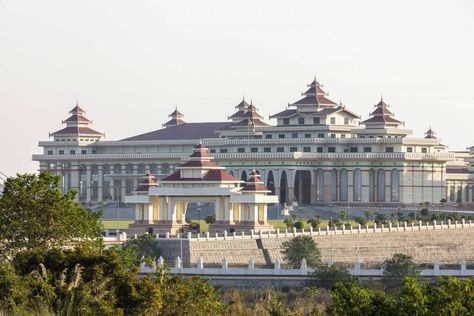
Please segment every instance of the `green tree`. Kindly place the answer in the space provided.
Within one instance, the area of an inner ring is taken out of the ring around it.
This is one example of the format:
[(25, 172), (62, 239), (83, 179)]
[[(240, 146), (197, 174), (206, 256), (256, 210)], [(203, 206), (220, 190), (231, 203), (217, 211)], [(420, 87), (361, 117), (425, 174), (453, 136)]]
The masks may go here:
[(338, 267), (334, 265), (329, 266), (323, 266), (315, 270), (312, 277), (316, 286), (327, 289), (331, 289), (338, 283), (356, 282), (357, 279), (352, 276), (346, 268)]
[(156, 236), (151, 234), (146, 233), (136, 238), (129, 240), (120, 247), (118, 248), (126, 266), (126, 267), (130, 267), (138, 264), (143, 257), (147, 263), (151, 264), (151, 261), (156, 260), (160, 256), (161, 252), (156, 241)]
[(328, 314), (331, 315), (343, 316), (345, 315), (364, 316), (372, 314), (372, 303), (370, 290), (362, 288), (351, 282), (345, 283), (337, 283), (331, 292), (331, 297), (332, 301), (330, 306), (328, 308)]
[(354, 221), (362, 226), (365, 226), (367, 224), (367, 220), (361, 217), (356, 217), (354, 220)]
[(303, 221), (298, 221), (294, 223), (294, 227), (298, 230), (302, 230), (305, 226)]
[(417, 277), (420, 272), (417, 265), (413, 261), (412, 257), (404, 254), (394, 254), (392, 258), (384, 262), (385, 265), (383, 281), (385, 288), (389, 290), (395, 290), (401, 288), (403, 281), (404, 277)]
[(216, 222), (216, 218), (215, 214), (211, 214), (213, 215), (210, 215), (205, 218), (205, 222), (208, 224), (214, 224)]
[(374, 211), (372, 210), (368, 210), (364, 211), (364, 214), (368, 222), (369, 221), (372, 219), (372, 218), (374, 214)]
[(60, 177), (45, 172), (38, 175), (32, 174), (17, 175), (6, 180), (3, 194), (0, 200), (0, 241), (0, 253), (5, 257), (23, 249), (40, 248), (50, 248), (72, 244), (75, 239), (99, 241), (101, 225), (99, 221), (101, 213), (90, 213), (74, 201), (76, 194), (73, 190), (62, 195), (60, 188)]
[(318, 229), (321, 223), (321, 220), (318, 218), (314, 219), (307, 220), (307, 223), (314, 229)]
[(321, 264), (321, 254), (317, 244), (311, 236), (297, 236), (288, 241), (285, 241), (282, 245), (282, 252), (285, 262), (295, 269), (300, 268), (303, 258), (306, 260), (308, 267), (315, 267)]
[(383, 225), (381, 224), (387, 225), (388, 223), (388, 218), (386, 214), (382, 213), (376, 213), (375, 219), (375, 223), (378, 225)]
[(474, 279), (471, 278), (467, 279), (462, 279), (455, 277), (440, 277), (434, 285), (426, 288), (426, 295), (429, 299), (429, 306), (432, 311), (436, 311), (438, 315), (472, 315), (474, 308)]
[(346, 210), (341, 210), (339, 213), (339, 217), (342, 222), (345, 222), (348, 218), (348, 211)]
[(418, 282), (415, 278), (406, 277), (403, 281), (403, 285), (400, 292), (399, 303), (400, 310), (400, 314), (405, 315), (410, 315), (417, 316), (426, 315), (428, 311), (428, 299), (422, 288)]
[(283, 222), (286, 226), (288, 229), (292, 229), (294, 227), (295, 223), (294, 219), (288, 218), (283, 221)]

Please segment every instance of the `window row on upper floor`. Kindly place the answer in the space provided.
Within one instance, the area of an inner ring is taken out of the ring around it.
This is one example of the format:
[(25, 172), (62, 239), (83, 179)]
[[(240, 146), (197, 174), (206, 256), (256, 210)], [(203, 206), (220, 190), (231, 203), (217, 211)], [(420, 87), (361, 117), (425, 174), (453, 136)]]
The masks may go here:
[[(325, 147), (319, 146), (320, 147), (308, 146), (282, 146), (280, 147), (237, 147), (236, 150), (233, 147), (231, 151), (227, 148), (214, 149), (216, 148), (210, 149), (210, 153), (270, 153), (275, 152), (279, 153), (288, 152), (304, 152), (311, 153), (309, 152), (322, 153), (373, 153), (373, 147), (353, 147), (340, 149), (334, 146), (329, 146)], [(394, 153), (395, 151), (394, 147), (385, 147), (383, 152), (388, 153)]]
[(348, 117), (326, 117), (328, 118), (320, 117), (296, 117), (294, 118), (286, 118), (278, 119), (278, 125), (330, 125), (328, 124), (335, 125), (349, 125), (357, 123), (352, 119)]

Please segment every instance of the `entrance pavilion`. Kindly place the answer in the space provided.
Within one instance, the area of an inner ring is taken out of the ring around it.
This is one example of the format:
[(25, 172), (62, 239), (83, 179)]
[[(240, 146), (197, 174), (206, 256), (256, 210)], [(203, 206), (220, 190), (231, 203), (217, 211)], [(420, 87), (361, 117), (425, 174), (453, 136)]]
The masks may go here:
[(136, 205), (135, 222), (129, 226), (129, 234), (142, 234), (146, 232), (154, 234), (166, 234), (175, 235), (180, 232), (189, 231), (189, 226), (185, 221), (187, 205), (192, 202), (212, 202), (215, 208), (216, 222), (209, 227), (209, 232), (237, 231), (264, 230), (273, 228), (267, 223), (267, 204), (278, 203), (278, 197), (273, 195), (267, 195), (272, 192), (264, 186), (257, 172), (252, 172), (248, 180), (244, 183), (225, 172), (225, 168), (214, 162), (208, 153), (208, 149), (200, 143), (194, 150), (188, 161), (180, 165), (176, 172), (158, 182), (150, 174), (146, 175), (132, 195), (127, 196), (125, 201)]

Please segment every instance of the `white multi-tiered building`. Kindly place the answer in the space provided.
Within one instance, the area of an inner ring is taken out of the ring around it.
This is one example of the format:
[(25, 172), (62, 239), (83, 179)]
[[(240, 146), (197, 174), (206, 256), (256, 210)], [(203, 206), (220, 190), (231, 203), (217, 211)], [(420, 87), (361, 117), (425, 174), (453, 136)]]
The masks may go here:
[(219, 163), (233, 176), (244, 181), (253, 169), (258, 171), (266, 187), (279, 196), (280, 202), (298, 202), (302, 204), (415, 204), (423, 202), (437, 203), (443, 199), (452, 202), (472, 203), (474, 198), (472, 170), (467, 167), (467, 160), (474, 156), (474, 148), (470, 155), (449, 152), (430, 128), (425, 137), (415, 138), (403, 122), (397, 119), (383, 98), (378, 102), (368, 118), (363, 119), (343, 105), (330, 100), (320, 84), (315, 79), (303, 94), (301, 99), (269, 118), (277, 120), (275, 126), (265, 123), (256, 106), (243, 100), (236, 107), (236, 112), (225, 122), (185, 123), (183, 114), (176, 109), (161, 129), (117, 141), (102, 141), (103, 134), (91, 129), (82, 109), (77, 104), (71, 112), (71, 117), (64, 121), (66, 128), (52, 134), (53, 140), (39, 142), (44, 154), (32, 156), (40, 163), (40, 171), (48, 170), (62, 176), (64, 190), (77, 190), (80, 202), (93, 204), (115, 200), (122, 200), (136, 188), (139, 181), (148, 171), (159, 180), (171, 174), (193, 151), (193, 147), (201, 141)]

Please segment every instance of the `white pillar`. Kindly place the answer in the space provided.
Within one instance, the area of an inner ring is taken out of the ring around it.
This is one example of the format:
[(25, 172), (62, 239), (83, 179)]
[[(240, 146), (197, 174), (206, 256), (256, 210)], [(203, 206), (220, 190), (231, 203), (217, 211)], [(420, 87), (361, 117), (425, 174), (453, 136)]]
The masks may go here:
[(98, 202), (101, 202), (103, 199), (103, 167), (104, 166), (100, 165), (98, 167)]
[(86, 202), (91, 202), (92, 196), (92, 179), (91, 166), (87, 166), (87, 170), (86, 173), (87, 179), (86, 183), (87, 187), (86, 194)]

